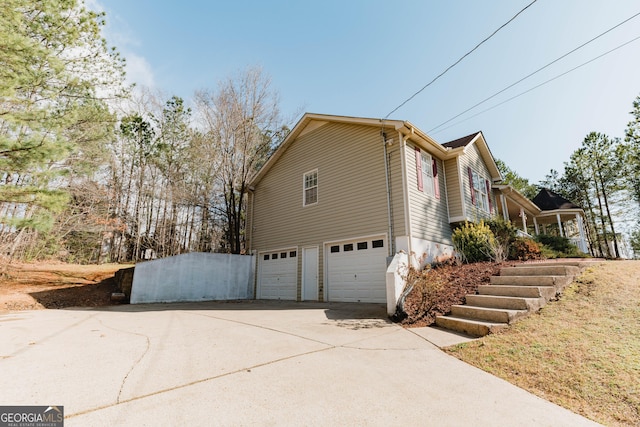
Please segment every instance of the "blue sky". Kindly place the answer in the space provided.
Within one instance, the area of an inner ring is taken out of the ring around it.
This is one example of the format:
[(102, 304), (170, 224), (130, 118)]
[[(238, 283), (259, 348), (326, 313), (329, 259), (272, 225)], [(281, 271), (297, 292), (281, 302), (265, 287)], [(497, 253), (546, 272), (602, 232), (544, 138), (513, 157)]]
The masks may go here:
[[(261, 66), (280, 95), (282, 115), (291, 116), (300, 111), (377, 118), (385, 116), (514, 15), (532, 0), (396, 0), (252, 1), (246, 0), (216, 1), (91, 0), (90, 5), (107, 11), (106, 39), (127, 58), (129, 80), (189, 101), (197, 89), (215, 89), (220, 81), (249, 66)], [(559, 169), (590, 131), (596, 131), (623, 138), (634, 98), (640, 94), (640, 39), (543, 86), (477, 116), (468, 118), (640, 36), (640, 16), (477, 108), (432, 132), (433, 128), (640, 11), (638, 0), (540, 0), (427, 89), (389, 117), (410, 121), (441, 143), (482, 130), (494, 155), (533, 183), (541, 181), (551, 168)]]

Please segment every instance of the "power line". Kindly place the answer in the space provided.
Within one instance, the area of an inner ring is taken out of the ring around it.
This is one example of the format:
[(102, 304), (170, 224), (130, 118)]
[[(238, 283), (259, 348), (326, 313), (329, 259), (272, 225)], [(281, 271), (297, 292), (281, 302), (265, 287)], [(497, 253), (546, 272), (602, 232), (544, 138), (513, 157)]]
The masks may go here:
[(629, 44), (640, 39), (640, 35), (604, 53), (569, 70), (543, 82), (529, 89), (511, 97), (501, 102), (453, 124), (433, 133), (436, 134), (466, 121), (477, 116), (494, 109), (523, 95), (524, 95), (565, 75), (591, 63)]
[(516, 14), (487, 37), (479, 43), (472, 49), (461, 57), (454, 63), (447, 68), (432, 80), (408, 98), (384, 117), (385, 120), (392, 114), (406, 104), (445, 74), (478, 48), (487, 41), (491, 38), (498, 32), (518, 17), (522, 13), (538, 0), (534, 0), (526, 6)]
[(640, 12), (639, 12), (607, 30), (595, 37), (584, 43), (547, 64), (499, 91), (463, 111), (455, 116), (427, 131), (427, 133), (430, 133), (450, 122), (480, 105), (490, 100), (509, 89), (557, 62), (580, 49), (615, 29), (640, 15)]

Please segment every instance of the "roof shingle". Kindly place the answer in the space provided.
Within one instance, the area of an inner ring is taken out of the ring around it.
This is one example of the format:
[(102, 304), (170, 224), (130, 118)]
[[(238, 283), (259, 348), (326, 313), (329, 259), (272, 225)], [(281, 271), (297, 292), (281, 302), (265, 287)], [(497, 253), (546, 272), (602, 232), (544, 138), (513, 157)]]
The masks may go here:
[(469, 144), (480, 132), (475, 132), (475, 133), (447, 142), (443, 144), (442, 145), (449, 148), (456, 148), (465, 146)]
[(550, 190), (543, 188), (534, 198), (532, 201), (543, 211), (547, 211), (559, 209), (579, 209), (581, 208), (568, 200)]

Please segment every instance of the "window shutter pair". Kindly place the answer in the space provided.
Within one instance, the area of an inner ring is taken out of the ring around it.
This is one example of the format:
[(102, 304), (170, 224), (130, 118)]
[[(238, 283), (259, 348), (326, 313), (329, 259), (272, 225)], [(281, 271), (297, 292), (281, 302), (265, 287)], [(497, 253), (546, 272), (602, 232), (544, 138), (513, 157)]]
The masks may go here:
[[(422, 157), (420, 149), (416, 146), (415, 151), (417, 182), (419, 192), (424, 192), (424, 187), (422, 171)], [(439, 199), (440, 197), (439, 181), (437, 163), (436, 159), (432, 156), (432, 171), (434, 182), (434, 193), (436, 198)]]

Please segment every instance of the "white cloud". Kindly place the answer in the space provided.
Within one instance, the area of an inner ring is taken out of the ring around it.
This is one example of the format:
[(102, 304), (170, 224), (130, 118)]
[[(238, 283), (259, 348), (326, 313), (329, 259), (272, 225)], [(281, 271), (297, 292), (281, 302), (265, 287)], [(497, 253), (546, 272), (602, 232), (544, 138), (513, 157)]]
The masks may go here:
[(107, 40), (109, 44), (115, 47), (126, 60), (126, 82), (130, 84), (134, 83), (139, 86), (143, 86), (152, 89), (156, 87), (154, 74), (151, 66), (147, 59), (134, 51), (139, 49), (142, 45), (124, 19), (121, 18), (107, 8), (98, 0), (85, 0), (85, 4), (88, 8), (97, 12), (107, 12), (106, 18), (107, 24), (103, 29), (103, 35)]
[(133, 83), (151, 88), (155, 88), (155, 78), (151, 66), (145, 58), (134, 53), (128, 52), (126, 53), (122, 52), (127, 61), (126, 64), (126, 81), (129, 83)]

